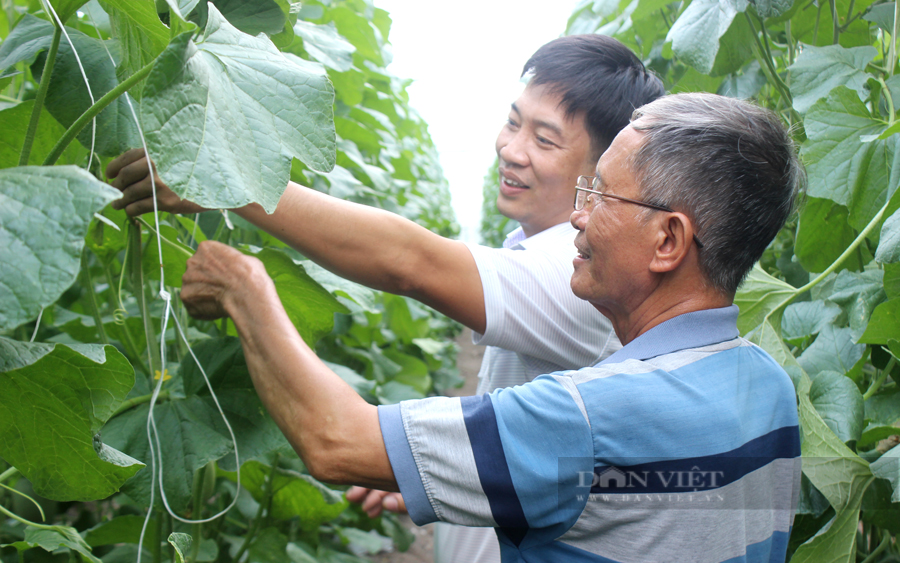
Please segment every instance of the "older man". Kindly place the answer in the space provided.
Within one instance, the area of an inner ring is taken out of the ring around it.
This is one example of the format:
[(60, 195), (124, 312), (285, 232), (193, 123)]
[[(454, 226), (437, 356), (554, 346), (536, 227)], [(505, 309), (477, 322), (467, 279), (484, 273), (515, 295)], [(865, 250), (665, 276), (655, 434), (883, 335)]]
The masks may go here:
[(799, 435), (794, 390), (789, 378), (766, 353), (738, 336), (733, 298), (738, 285), (789, 216), (803, 174), (786, 131), (772, 114), (747, 103), (711, 95), (680, 95), (660, 99), (642, 108), (601, 158), (594, 177), (580, 179), (572, 225), (578, 230), (572, 290), (607, 316), (625, 347), (595, 366), (543, 376), (528, 384), (478, 397), (432, 398), (379, 408), (367, 404), (322, 363), (295, 332), (261, 263), (221, 244), (204, 243), (189, 263), (181, 295), (191, 314), (203, 319), (230, 315), (239, 331), (255, 386), (271, 414), (316, 478), (401, 491), (414, 520), (419, 524), (437, 520), (497, 528), (504, 561), (783, 561), (799, 483)]
[[(628, 124), (633, 109), (664, 95), (662, 83), (621, 43), (609, 37), (593, 34), (562, 37), (540, 47), (526, 63), (521, 74), (529, 78), (528, 85), (513, 104), (495, 143), (500, 166), (498, 210), (522, 225), (506, 241), (503, 249), (493, 249), (442, 238), (398, 216), (329, 197), (290, 183), (274, 214), (268, 215), (254, 204), (235, 211), (330, 270), (366, 285), (414, 297), (475, 330), (477, 343), (487, 347), (479, 376), (479, 393), (527, 382), (546, 372), (577, 368), (603, 359), (620, 347), (609, 321), (571, 293), (569, 286), (572, 268), (574, 230), (568, 222), (577, 176), (591, 173), (599, 157), (620, 130)], [(452, 529), (441, 524), (435, 531), (436, 562), (494, 563), (499, 560), (499, 546), (491, 529)], [(133, 215), (153, 210), (148, 170), (142, 151), (131, 151), (110, 165), (109, 174), (125, 194), (118, 204)], [(159, 209), (176, 212), (197, 211), (196, 205), (180, 200), (157, 179)], [(400, 497), (373, 490), (364, 501), (363, 507), (374, 516), (383, 505), (395, 509)], [(350, 490), (348, 498), (362, 501), (366, 491)]]

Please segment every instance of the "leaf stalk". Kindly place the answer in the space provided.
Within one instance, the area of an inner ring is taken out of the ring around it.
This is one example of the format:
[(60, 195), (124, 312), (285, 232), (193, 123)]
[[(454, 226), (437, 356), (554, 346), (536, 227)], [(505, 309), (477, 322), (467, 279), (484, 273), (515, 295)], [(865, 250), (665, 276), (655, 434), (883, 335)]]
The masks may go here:
[(62, 35), (62, 28), (54, 26), (54, 33), (44, 66), (39, 87), (37, 91), (34, 104), (19, 161), (19, 166), (26, 166), (29, 160), (44, 103), (51, 79)]
[(90, 107), (71, 125), (53, 148), (43, 163), (46, 166), (53, 165), (59, 158), (70, 143), (91, 120), (117, 98), (143, 79), (149, 74), (155, 63), (155, 59), (140, 69), (127, 79), (119, 84), (98, 100)]
[(247, 550), (258, 530), (263, 517), (263, 512), (270, 503), (273, 492), (274, 484), (274, 478), (276, 474), (279, 455), (275, 453), (275, 458), (272, 463), (271, 470), (265, 485), (264, 495), (260, 502), (258, 510), (250, 529), (247, 533), (244, 541), (233, 559), (234, 563), (239, 563), (241, 558)]

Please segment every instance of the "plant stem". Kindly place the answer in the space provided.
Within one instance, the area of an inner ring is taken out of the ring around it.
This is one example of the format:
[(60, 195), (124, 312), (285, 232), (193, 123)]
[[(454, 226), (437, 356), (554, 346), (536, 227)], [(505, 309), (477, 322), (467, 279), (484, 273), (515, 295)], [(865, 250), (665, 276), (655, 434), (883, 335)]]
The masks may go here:
[(867, 400), (877, 392), (881, 387), (889, 374), (897, 363), (896, 359), (892, 356), (888, 363), (883, 370), (882, 369), (876, 378), (864, 394), (862, 399)]
[(14, 467), (9, 467), (7, 470), (0, 474), (0, 483), (2, 483), (19, 473), (19, 471)]
[[(122, 342), (134, 363), (136, 363), (139, 369), (148, 376), (152, 375), (142, 359), (127, 324), (123, 319), (121, 323)], [(113, 311), (117, 311), (119, 307), (115, 296), (114, 289), (117, 285), (113, 283), (112, 275), (110, 271), (109, 264), (104, 264), (104, 271), (109, 288), (109, 302)]]
[(829, 267), (815, 278), (805, 285), (797, 289), (776, 307), (769, 311), (764, 320), (768, 320), (773, 313), (782, 309), (792, 302), (799, 296), (808, 291), (820, 283), (829, 275), (838, 269), (849, 256), (853, 254), (862, 243), (871, 231), (877, 226), (888, 207), (890, 199), (884, 205), (850, 245)]
[(163, 538), (164, 530), (164, 517), (167, 515), (161, 510), (159, 510), (157, 518), (157, 540), (154, 545), (153, 554), (153, 559), (154, 563), (161, 563), (162, 557), (162, 546), (165, 541)]
[(142, 253), (141, 230), (140, 225), (132, 220), (128, 225), (128, 236), (130, 240), (127, 260), (130, 260), (132, 286), (132, 290), (137, 301), (143, 323), (147, 346), (148, 364), (151, 378), (153, 374), (154, 366), (158, 366), (160, 372), (164, 374), (164, 366), (161, 366), (161, 360), (155, 346), (156, 340), (151, 317), (147, 304), (142, 265)]
[(150, 62), (127, 79), (119, 84), (102, 97), (84, 112), (67, 130), (51, 151), (42, 165), (52, 165), (58, 160), (62, 153), (81, 130), (101, 111), (113, 101), (149, 74), (155, 64), (155, 60)]
[(889, 547), (892, 538), (890, 533), (885, 532), (882, 540), (880, 543), (861, 563), (874, 563), (879, 555)]
[(830, 6), (833, 23), (833, 43), (834, 45), (838, 44), (840, 29), (838, 18), (836, 3), (836, 0), (829, 0), (829, 6)]
[(82, 253), (81, 263), (82, 285), (86, 288), (87, 294), (88, 308), (90, 313), (94, 320), (101, 342), (106, 345), (110, 344), (109, 339), (104, 327), (96, 297), (96, 294), (92, 277), (90, 273), (89, 257), (88, 253), (89, 251), (86, 247)]
[(25, 525), (45, 530), (53, 530), (57, 527), (54, 526), (41, 524), (29, 521), (13, 513), (0, 505), (0, 513), (4, 514), (8, 517), (13, 519)]
[[(140, 404), (149, 403), (152, 397), (151, 393), (146, 395), (140, 396), (124, 401), (114, 412), (111, 417), (112, 418), (129, 410)], [(170, 396), (170, 390), (161, 390), (157, 398), (157, 402), (161, 402), (167, 400)]]
[(898, 21), (900, 18), (900, 2), (895, 2), (894, 18), (891, 37), (891, 43), (889, 51), (889, 63), (888, 72), (889, 78), (893, 76), (895, 67), (897, 62), (897, 47)]
[(885, 100), (888, 106), (889, 114), (888, 127), (894, 124), (895, 118), (895, 110), (892, 95), (883, 78), (879, 76), (878, 80), (881, 86), (881, 91), (885, 98)]
[(240, 559), (247, 550), (260, 525), (264, 511), (270, 502), (273, 490), (274, 478), (277, 470), (278, 454), (276, 454), (271, 467), (265, 486), (264, 495), (260, 502), (257, 513), (251, 525), (239, 550), (232, 560), (236, 563), (240, 563)]
[(46, 58), (39, 87), (37, 91), (28, 128), (26, 131), (25, 139), (19, 161), (19, 166), (26, 166), (29, 160), (45, 98), (47, 93), (60, 43), (62, 32), (61, 28), (55, 26), (51, 45)]
[(772, 61), (771, 53), (768, 47), (768, 36), (764, 22), (760, 21), (764, 42), (760, 39), (749, 13), (743, 12), (751, 28), (753, 36), (757, 43), (761, 56), (764, 60), (764, 62), (769, 71), (772, 80), (787, 107), (792, 108), (792, 97), (789, 90), (780, 77), (777, 72)]

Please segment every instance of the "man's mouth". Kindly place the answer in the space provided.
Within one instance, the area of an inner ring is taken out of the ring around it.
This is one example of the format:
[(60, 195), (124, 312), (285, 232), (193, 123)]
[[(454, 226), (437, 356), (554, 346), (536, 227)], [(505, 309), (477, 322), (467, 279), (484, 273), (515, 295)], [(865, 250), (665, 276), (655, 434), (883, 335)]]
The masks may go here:
[(529, 189), (529, 186), (508, 176), (502, 172), (500, 174), (501, 183), (513, 188), (522, 189)]

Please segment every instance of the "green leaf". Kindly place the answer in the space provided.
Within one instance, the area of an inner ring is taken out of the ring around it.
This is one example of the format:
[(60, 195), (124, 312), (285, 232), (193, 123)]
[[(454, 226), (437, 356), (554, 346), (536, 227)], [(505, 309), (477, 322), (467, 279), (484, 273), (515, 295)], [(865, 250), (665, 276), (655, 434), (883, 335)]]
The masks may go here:
[(385, 405), (395, 404), (405, 400), (424, 399), (424, 394), (418, 391), (410, 385), (397, 381), (390, 381), (378, 386), (376, 393), (380, 404)]
[(822, 371), (816, 375), (812, 382), (809, 394), (810, 400), (822, 418), (832, 431), (845, 443), (859, 440), (863, 430), (864, 410), (862, 395), (854, 382), (842, 374), (831, 371)]
[[(794, 287), (768, 274), (757, 263), (751, 271), (735, 296), (734, 303), (740, 310), (737, 325), (741, 334), (745, 334), (760, 324), (766, 316), (797, 291)], [(771, 319), (773, 326), (780, 326), (780, 314), (776, 313)]]
[[(48, 112), (68, 129), (93, 103), (89, 94), (75, 56), (67, 41), (60, 44), (45, 102)], [(124, 96), (115, 100), (96, 117), (96, 135), (94, 139), (94, 151), (103, 156), (117, 156), (126, 150), (140, 144), (140, 140), (131, 111)], [(119, 84), (115, 67), (101, 41), (69, 28), (68, 33), (90, 78), (91, 91), (95, 102)], [(86, 149), (92, 146), (92, 125), (88, 124), (76, 137)], [(32, 67), (32, 73), (38, 75), (42, 71), (46, 56), (42, 53)], [(52, 26), (45, 22), (51, 31)]]
[[(162, 261), (165, 280), (165, 285), (178, 288), (182, 286), (182, 279), (187, 267), (186, 261), (193, 255), (193, 249), (178, 241), (179, 233), (174, 227), (161, 223), (160, 228), (162, 247)], [(142, 265), (146, 278), (156, 280), (160, 279), (160, 248), (156, 234), (152, 230), (146, 235), (150, 242), (145, 248), (142, 257)]]
[(270, 527), (261, 530), (249, 549), (248, 563), (284, 563), (286, 557), (288, 542), (287, 537), (276, 528)]
[(187, 556), (190, 552), (193, 541), (192, 537), (190, 535), (183, 533), (171, 533), (167, 539), (168, 543), (172, 545), (174, 549), (176, 563), (185, 563)]
[(331, 331), (334, 325), (334, 313), (349, 313), (348, 309), (307, 274), (303, 266), (295, 262), (283, 251), (272, 249), (264, 249), (252, 255), (261, 260), (265, 266), (268, 274), (273, 280), (280, 299), (289, 317), (304, 340), (312, 347), (323, 336)]
[(0, 456), (30, 480), (39, 495), (56, 500), (95, 500), (108, 497), (141, 468), (141, 463), (103, 444), (97, 432), (125, 398), (134, 383), (134, 372), (126, 359), (112, 346), (90, 345), (71, 346), (18, 342), (0, 337), (0, 395), (4, 399), (0, 404)]
[[(23, 147), (24, 139), (34, 104), (33, 99), (7, 109), (0, 111), (0, 128), (4, 133), (0, 140), (0, 168), (9, 168), (18, 166), (19, 156)], [(42, 110), (40, 119), (29, 158), (29, 165), (40, 165), (66, 130), (45, 110)], [(70, 164), (75, 163), (83, 152), (75, 145), (69, 145), (58, 162)]]
[[(217, 460), (230, 453), (232, 448), (231, 440), (216, 431), (212, 421), (220, 415), (198, 397), (190, 397), (183, 400), (173, 400), (157, 404), (154, 411), (155, 423), (163, 449), (163, 485), (169, 504), (175, 512), (181, 512), (190, 505), (194, 473), (211, 461)], [(103, 434), (108, 443), (140, 459), (150, 460), (147, 436), (148, 403), (128, 411), (109, 421), (103, 429)], [(143, 506), (149, 506), (151, 486), (151, 471), (148, 466), (124, 485), (123, 491)], [(161, 502), (157, 493), (156, 502)]]
[[(102, 546), (123, 543), (139, 543), (145, 517), (136, 515), (125, 515), (116, 517), (109, 521), (100, 524), (86, 531), (84, 539), (92, 548)], [(156, 544), (156, 519), (151, 519), (147, 526), (143, 544), (145, 548), (150, 549)]]
[(874, 309), (885, 300), (885, 293), (883, 287), (883, 272), (878, 269), (869, 269), (860, 273), (847, 271), (841, 271), (835, 280), (832, 293), (829, 300), (839, 305), (846, 311), (852, 333), (853, 340), (857, 341), (864, 332)]
[(843, 86), (837, 86), (827, 98), (816, 103), (808, 112), (804, 124), (808, 139), (800, 151), (807, 165), (810, 196), (829, 199), (848, 207), (851, 226), (860, 230), (871, 220), (897, 187), (896, 175), (900, 170), (893, 170), (898, 148), (897, 137), (860, 144), (860, 135), (879, 135), (886, 127), (886, 123), (871, 115), (856, 93)]
[[(801, 209), (794, 251), (803, 268), (810, 272), (822, 272), (830, 266), (856, 238), (856, 231), (850, 226), (848, 218), (849, 213), (846, 207), (828, 199), (809, 197)], [(845, 263), (845, 267), (861, 267), (854, 255)]]
[(90, 548), (74, 528), (63, 526), (52, 526), (51, 529), (40, 529), (32, 527), (26, 527), (24, 540), (10, 545), (22, 551), (29, 548), (40, 547), (49, 552), (53, 552), (63, 548), (67, 548), (80, 554), (85, 563), (100, 563), (100, 560), (93, 555)]
[[(279, 468), (275, 471), (274, 476), (271, 517), (281, 520), (285, 520), (297, 517), (305, 530), (314, 530), (321, 524), (334, 518), (349, 505), (340, 492), (334, 491), (310, 476)], [(270, 467), (254, 461), (243, 466), (241, 472), (241, 482), (258, 502), (263, 499), (266, 481), (272, 472)]]
[(312, 58), (327, 67), (342, 72), (348, 71), (353, 67), (352, 56), (356, 49), (353, 45), (345, 40), (338, 32), (333, 24), (320, 25), (299, 20), (294, 26), (294, 32), (303, 39), (303, 47)]
[(717, 91), (719, 95), (741, 99), (746, 99), (755, 97), (762, 87), (767, 84), (767, 78), (761, 69), (758, 61), (752, 61), (744, 70), (740, 75), (733, 75), (725, 79), (721, 84)]
[(79, 271), (84, 238), (93, 213), (121, 196), (117, 190), (97, 180), (87, 172), (73, 166), (54, 167), (20, 167), (0, 170), (0, 265), (0, 330), (8, 330), (37, 317), (41, 309), (54, 302), (75, 280)]
[(215, 7), (228, 21), (232, 25), (244, 33), (253, 36), (263, 33), (273, 35), (280, 33), (284, 28), (287, 14), (275, 0), (255, 0), (251, 3), (244, 0), (211, 0)]
[(791, 304), (785, 309), (781, 323), (782, 331), (784, 338), (792, 342), (798, 342), (808, 337), (817, 335), (825, 325), (832, 324), (841, 313), (841, 309), (833, 303), (826, 301), (818, 300)]
[(169, 40), (169, 31), (159, 18), (155, 0), (101, 0), (100, 4), (109, 16), (112, 35), (120, 44), (122, 59), (117, 70), (119, 78), (123, 80), (155, 59), (165, 48)]
[(871, 464), (871, 469), (874, 475), (887, 480), (891, 483), (893, 490), (891, 497), (892, 502), (900, 502), (900, 447), (894, 447)]
[(875, 256), (876, 260), (882, 263), (900, 262), (900, 211), (896, 211), (883, 223), (878, 246)]
[(279, 52), (269, 39), (241, 34), (211, 6), (203, 41), (195, 45), (188, 33), (176, 37), (158, 60), (144, 87), (141, 108), (141, 117), (150, 151), (161, 175), (177, 194), (208, 208), (233, 208), (257, 201), (270, 213), (274, 210), (290, 176), (291, 158), (296, 157), (314, 170), (330, 170), (334, 163), (334, 135), (332, 113), (333, 90), (320, 66)]
[(792, 95), (794, 109), (804, 114), (814, 103), (825, 97), (838, 86), (844, 86), (856, 92), (861, 101), (868, 97), (868, 92), (865, 86), (868, 78), (864, 68), (878, 55), (876, 49), (870, 46), (846, 48), (836, 45), (817, 47), (810, 45), (801, 45), (802, 49), (795, 63), (789, 67), (791, 74), (790, 90)]
[(844, 374), (850, 371), (856, 363), (862, 357), (865, 350), (865, 345), (854, 343), (851, 328), (837, 328), (832, 325), (825, 325), (814, 342), (799, 356), (798, 361), (805, 371), (814, 378), (821, 372), (830, 371)]
[(50, 2), (57, 14), (60, 20), (64, 23), (72, 16), (74, 15), (77, 10), (87, 2), (87, 0), (50, 0)]
[(0, 71), (8, 69), (19, 62), (31, 60), (40, 52), (50, 48), (54, 28), (52, 24), (47, 21), (26, 13), (17, 25), (3, 41), (0, 45)]
[(720, 39), (729, 29), (736, 15), (745, 11), (748, 5), (747, 0), (694, 0), (684, 11), (675, 22), (666, 37), (666, 42), (671, 42), (673, 50), (681, 61), (706, 74), (712, 70), (719, 48)]
[(873, 6), (863, 17), (863, 19), (874, 23), (880, 28), (888, 33), (893, 33), (893, 25), (895, 6), (895, 2), (887, 2)]
[(794, 0), (756, 0), (753, 4), (757, 13), (763, 18), (773, 18), (781, 15), (790, 10), (794, 3)]
[(329, 291), (339, 296), (347, 298), (357, 305), (357, 309), (373, 312), (377, 311), (375, 291), (354, 282), (342, 278), (310, 261), (304, 261), (302, 264), (309, 276)]
[[(204, 370), (230, 423), (236, 439), (239, 456), (242, 463), (252, 460), (266, 460), (273, 452), (291, 452), (291, 447), (260, 401), (253, 386), (239, 338), (217, 338), (206, 340), (194, 346), (193, 350)], [(188, 359), (180, 366), (186, 395), (199, 395), (207, 404), (207, 411), (217, 414), (208, 423), (223, 436), (229, 436), (227, 428), (217, 413), (207, 386), (193, 359)], [(223, 470), (232, 471), (236, 469), (233, 455), (227, 455), (218, 462)]]
[[(787, 370), (794, 380), (793, 374), (794, 368), (798, 371), (802, 371), (796, 359), (791, 352), (786, 346), (784, 341), (768, 320), (764, 320), (761, 325), (755, 328), (747, 337), (748, 339), (762, 348)], [(794, 382), (796, 387), (796, 379)]]
[(894, 298), (881, 304), (875, 309), (864, 333), (859, 340), (860, 343), (872, 344), (887, 344), (890, 339), (900, 339), (900, 298)]

